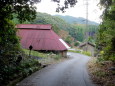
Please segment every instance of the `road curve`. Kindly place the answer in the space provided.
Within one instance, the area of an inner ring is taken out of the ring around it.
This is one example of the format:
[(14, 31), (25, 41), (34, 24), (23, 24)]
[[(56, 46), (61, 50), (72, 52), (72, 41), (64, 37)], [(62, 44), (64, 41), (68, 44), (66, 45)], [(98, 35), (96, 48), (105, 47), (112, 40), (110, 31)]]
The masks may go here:
[(68, 55), (69, 55), (71, 59), (65, 61), (58, 64), (52, 65), (49, 66), (41, 70), (36, 72), (22, 81), (15, 86), (95, 86), (91, 81), (88, 74), (87, 67), (86, 65), (88, 61), (91, 58), (89, 57), (81, 54), (73, 53), (68, 53)]

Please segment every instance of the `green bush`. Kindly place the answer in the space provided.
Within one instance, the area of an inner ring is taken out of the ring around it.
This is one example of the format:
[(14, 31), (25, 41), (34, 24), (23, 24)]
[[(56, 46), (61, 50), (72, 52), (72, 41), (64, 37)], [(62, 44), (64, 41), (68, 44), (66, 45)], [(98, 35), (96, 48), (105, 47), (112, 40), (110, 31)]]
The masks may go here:
[(79, 42), (75, 42), (74, 45), (74, 46), (78, 46), (80, 43)]
[[(43, 57), (47, 57), (47, 54), (38, 52), (39, 51), (35, 51), (31, 50), (31, 54), (32, 56)], [(23, 48), (24, 53), (28, 55), (29, 55), (30, 50), (24, 49)]]
[(55, 55), (53, 58), (57, 60), (59, 60), (61, 57), (60, 53), (59, 55)]
[(30, 58), (26, 58), (18, 65), (13, 65), (5, 66), (4, 70), (2, 72), (2, 76), (0, 73), (0, 84), (2, 85), (6, 85), (10, 82), (16, 79), (17, 77), (17, 79), (21, 77), (23, 78), (26, 77), (31, 74), (37, 70), (41, 69), (40, 65), (39, 64), (38, 60), (37, 60)]
[(114, 62), (115, 64), (115, 56), (112, 56), (108, 59)]
[(99, 57), (98, 59), (97, 57), (97, 62), (105, 61), (104, 60), (104, 58), (103, 57)]
[(77, 50), (79, 51), (73, 50), (67, 50), (70, 52), (81, 53), (81, 51)]
[(84, 54), (88, 56), (91, 56), (91, 53), (87, 51), (88, 52), (84, 51), (81, 53)]

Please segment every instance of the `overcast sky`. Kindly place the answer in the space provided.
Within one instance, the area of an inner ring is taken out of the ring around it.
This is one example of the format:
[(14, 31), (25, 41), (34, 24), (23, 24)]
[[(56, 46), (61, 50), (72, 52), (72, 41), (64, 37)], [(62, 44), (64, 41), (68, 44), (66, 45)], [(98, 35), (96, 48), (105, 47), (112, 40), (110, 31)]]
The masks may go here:
[[(58, 13), (56, 11), (57, 3), (51, 2), (51, 0), (42, 0), (41, 3), (37, 4), (36, 3), (37, 8), (37, 12), (47, 13), (53, 15), (57, 15), (55, 14), (62, 15), (68, 15), (76, 17), (81, 17), (86, 18), (86, 0), (78, 0), (78, 2), (75, 7), (67, 9), (65, 13), (60, 13), (62, 12)], [(100, 21), (101, 23), (100, 15), (102, 14), (102, 10), (99, 9), (99, 6), (96, 5), (99, 3), (99, 0), (88, 0), (89, 4), (88, 9), (89, 7), (88, 12), (88, 19), (99, 23)], [(62, 1), (64, 0), (60, 0)]]

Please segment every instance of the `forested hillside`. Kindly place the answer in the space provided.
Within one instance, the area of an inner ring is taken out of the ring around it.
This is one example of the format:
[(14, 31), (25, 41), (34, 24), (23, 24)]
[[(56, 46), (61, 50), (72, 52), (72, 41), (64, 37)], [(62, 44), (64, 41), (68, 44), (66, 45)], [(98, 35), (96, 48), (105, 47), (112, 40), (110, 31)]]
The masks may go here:
[[(54, 31), (63, 39), (68, 43), (71, 45), (76, 45), (77, 40), (78, 41), (82, 42), (85, 41), (89, 41), (93, 43), (95, 43), (96, 37), (96, 33), (98, 29), (98, 25), (95, 25), (91, 24), (93, 25), (88, 25), (88, 27), (87, 29), (85, 24), (83, 24), (72, 22), (70, 23), (58, 16), (54, 16), (44, 13), (42, 13), (38, 12), (36, 17), (37, 18), (32, 21), (29, 22), (27, 21), (23, 23), (36, 24), (52, 24), (53, 28)], [(13, 21), (17, 24), (19, 24), (17, 20), (17, 19), (14, 18)], [(74, 20), (71, 18), (70, 17), (70, 21), (74, 21), (75, 19)], [(86, 36), (86, 35), (88, 35), (87, 39)], [(78, 20), (80, 19), (76, 20), (76, 21), (80, 21)]]
[[(95, 34), (97, 31), (98, 26), (94, 25), (91, 25), (87, 26), (90, 27), (86, 29), (84, 24), (77, 24), (73, 23), (73, 24), (68, 23), (63, 19), (57, 16), (52, 16), (48, 14), (44, 13), (37, 13), (37, 15), (36, 19), (30, 22), (30, 23), (35, 24), (52, 24), (53, 26), (54, 31), (59, 35), (67, 42), (70, 44), (74, 44), (72, 42), (76, 43), (74, 42), (78, 41), (82, 42), (86, 40), (85, 35), (87, 34), (92, 37), (89, 38), (94, 40), (90, 40), (93, 42), (95, 41)], [(62, 35), (61, 31), (62, 32), (64, 32), (62, 33), (66, 35)], [(71, 41), (72, 40), (74, 41)]]
[(78, 40), (82, 42), (84, 41), (88, 41), (94, 44), (95, 44), (97, 31), (98, 31), (98, 26), (94, 25), (88, 25), (88, 27), (87, 29), (85, 24), (72, 24), (76, 29), (77, 35), (76, 39), (80, 39)]
[(36, 19), (30, 22), (32, 24), (52, 24), (54, 32), (55, 31), (60, 37), (61, 35), (61, 39), (62, 38), (68, 43), (71, 45), (72, 45), (72, 41), (71, 40), (75, 41), (74, 40), (74, 39), (69, 30), (72, 29), (73, 30), (70, 24), (66, 23), (63, 19), (53, 16), (50, 15), (45, 13), (37, 13), (37, 15)]

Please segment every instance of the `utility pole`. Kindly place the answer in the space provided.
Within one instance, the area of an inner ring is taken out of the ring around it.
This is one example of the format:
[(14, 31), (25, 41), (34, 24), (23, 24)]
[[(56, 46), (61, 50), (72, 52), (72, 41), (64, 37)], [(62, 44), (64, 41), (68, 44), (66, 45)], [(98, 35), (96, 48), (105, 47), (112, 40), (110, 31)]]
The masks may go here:
[[(89, 0), (83, 0), (85, 1), (86, 9), (86, 29), (88, 29), (88, 15), (89, 15), (88, 11), (89, 7), (88, 9), (89, 5), (89, 1), (88, 3)], [(86, 39), (88, 39), (89, 36), (87, 31), (85, 34), (86, 35)]]
[(88, 14), (89, 16), (88, 10), (89, 2), (88, 1), (90, 0), (83, 0), (85, 1), (86, 9), (86, 31), (85, 36), (86, 34), (86, 41), (87, 39), (86, 44), (86, 51), (88, 51), (88, 44), (87, 46), (88, 42), (89, 35), (87, 31), (88, 29)]
[(33, 47), (31, 44), (29, 47), (30, 52), (29, 53), (29, 57), (31, 57), (31, 51)]
[(88, 0), (86, 0), (86, 25), (88, 28), (88, 4), (89, 6)]
[[(89, 16), (88, 11), (88, 4), (89, 6), (88, 0), (86, 0), (86, 28), (88, 31), (88, 14)], [(88, 32), (86, 32), (86, 38), (88, 41), (89, 34), (88, 36)]]

